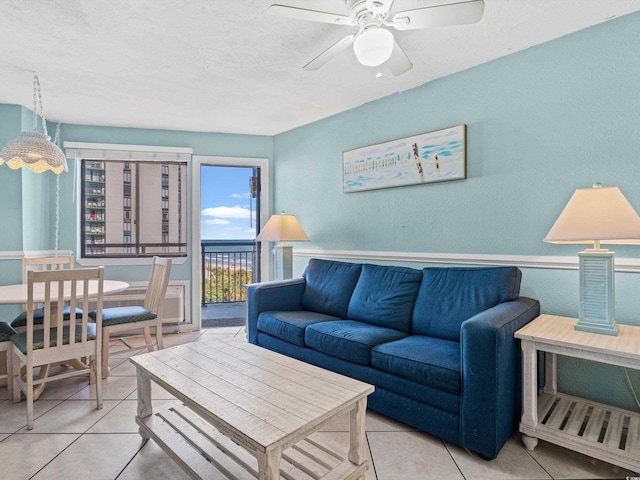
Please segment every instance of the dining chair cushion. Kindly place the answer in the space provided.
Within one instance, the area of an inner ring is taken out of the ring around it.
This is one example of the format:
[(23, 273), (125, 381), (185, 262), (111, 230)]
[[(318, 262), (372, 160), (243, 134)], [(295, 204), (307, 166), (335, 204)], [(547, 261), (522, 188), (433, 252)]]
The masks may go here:
[[(27, 332), (23, 332), (15, 334), (11, 338), (12, 343), (24, 354), (27, 355)], [(44, 330), (33, 330), (33, 340), (34, 350), (36, 350), (44, 348)], [(87, 339), (92, 340), (96, 339), (96, 325), (90, 322), (87, 326)], [(57, 346), (57, 329), (54, 328), (50, 330), (50, 346)], [(69, 327), (66, 325), (63, 329), (63, 344), (68, 344), (70, 338)], [(82, 325), (76, 325), (75, 332), (75, 341), (81, 341)]]
[(0, 342), (4, 342), (10, 340), (11, 337), (17, 333), (13, 327), (6, 322), (2, 321), (1, 323), (0, 321)]
[[(25, 327), (27, 323), (27, 311), (22, 312), (12, 321), (11, 326), (15, 328), (21, 327)], [(39, 308), (40, 309), (34, 309), (33, 315), (34, 319), (34, 324), (39, 325), (43, 323), (44, 313), (43, 309)], [(64, 320), (70, 320), (70, 312), (71, 310), (69, 306), (66, 306), (63, 311), (63, 316)], [(82, 310), (76, 307), (76, 318), (80, 318), (82, 315)]]
[[(156, 313), (141, 306), (125, 306), (121, 307), (113, 307), (102, 309), (102, 323), (103, 327), (108, 327), (114, 325), (130, 323), (156, 319), (157, 317)], [(96, 316), (96, 311), (89, 312), (90, 317), (95, 320)]]

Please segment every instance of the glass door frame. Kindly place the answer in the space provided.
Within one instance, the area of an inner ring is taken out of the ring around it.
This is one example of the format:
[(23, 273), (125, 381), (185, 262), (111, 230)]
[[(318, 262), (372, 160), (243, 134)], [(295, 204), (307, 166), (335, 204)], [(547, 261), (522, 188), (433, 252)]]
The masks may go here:
[[(200, 241), (201, 231), (200, 227), (201, 197), (201, 166), (246, 167), (260, 169), (260, 202), (256, 203), (260, 205), (260, 221), (263, 225), (257, 225), (256, 231), (259, 232), (268, 219), (270, 210), (270, 183), (269, 158), (202, 156), (195, 155), (192, 158), (192, 174), (191, 197), (192, 201), (191, 228), (191, 280), (190, 297), (193, 326), (200, 330), (201, 324), (200, 286), (201, 280), (200, 255)], [(262, 279), (271, 278), (271, 266), (267, 248), (257, 249), (260, 254), (260, 270)]]

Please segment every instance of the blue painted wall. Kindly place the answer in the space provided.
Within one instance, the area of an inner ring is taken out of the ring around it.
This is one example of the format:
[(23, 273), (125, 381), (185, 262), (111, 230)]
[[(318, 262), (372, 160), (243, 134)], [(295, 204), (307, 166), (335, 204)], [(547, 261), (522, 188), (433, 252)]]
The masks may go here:
[[(0, 176), (0, 217), (6, 234), (0, 236), (0, 251), (17, 251), (22, 250), (22, 177), (21, 172), (12, 170), (3, 165)], [(20, 136), (23, 124), (24, 107), (13, 105), (0, 105), (0, 145), (5, 145)], [(10, 232), (6, 231), (10, 228)]]
[[(542, 241), (575, 189), (590, 186), (595, 182), (618, 186), (635, 208), (640, 211), (640, 173), (638, 157), (640, 150), (640, 96), (637, 81), (640, 76), (640, 14), (632, 14), (365, 105), (275, 137), (275, 210), (297, 214), (312, 243), (298, 246), (307, 249), (552, 256), (574, 256), (581, 246), (547, 244)], [(467, 127), (467, 180), (346, 194), (342, 194), (341, 157), (343, 151), (464, 123)], [(601, 368), (584, 361), (562, 360), (559, 381), (565, 392), (585, 394), (600, 401), (614, 401), (627, 408), (638, 409), (621, 369)], [(524, 269), (521, 294), (540, 299), (543, 312), (577, 317), (578, 275), (576, 270)], [(617, 317), (620, 322), (640, 325), (640, 278), (637, 274), (617, 273)], [(638, 246), (615, 246), (617, 257), (640, 257)], [(307, 259), (297, 257), (294, 267), (300, 274)], [(631, 371), (636, 390), (640, 393), (640, 376)], [(372, 74), (370, 82), (394, 80), (389, 78), (378, 80)]]

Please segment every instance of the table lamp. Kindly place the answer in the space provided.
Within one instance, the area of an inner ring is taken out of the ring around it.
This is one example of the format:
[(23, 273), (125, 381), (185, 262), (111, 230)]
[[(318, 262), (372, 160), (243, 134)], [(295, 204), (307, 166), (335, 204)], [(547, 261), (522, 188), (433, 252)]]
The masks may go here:
[(298, 222), (295, 216), (283, 213), (272, 215), (268, 222), (256, 238), (256, 241), (275, 241), (282, 242), (274, 247), (275, 261), (275, 280), (281, 280), (292, 278), (292, 246), (284, 242), (293, 241), (309, 241), (308, 237)]
[(594, 246), (579, 253), (579, 280), (580, 284), (579, 319), (575, 327), (576, 330), (612, 335), (618, 335), (618, 328), (614, 316), (614, 252), (601, 248), (601, 244), (640, 244), (640, 217), (617, 187), (603, 187), (597, 183), (591, 188), (577, 189), (545, 238), (546, 242), (562, 244), (585, 244)]

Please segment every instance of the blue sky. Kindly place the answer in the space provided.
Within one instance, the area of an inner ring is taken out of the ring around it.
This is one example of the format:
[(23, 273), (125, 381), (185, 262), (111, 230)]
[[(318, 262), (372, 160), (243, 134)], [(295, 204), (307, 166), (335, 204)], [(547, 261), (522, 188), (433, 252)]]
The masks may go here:
[(208, 240), (242, 240), (255, 238), (255, 199), (250, 199), (249, 188), (249, 180), (253, 173), (252, 168), (244, 167), (229, 167), (201, 166), (201, 239)]

